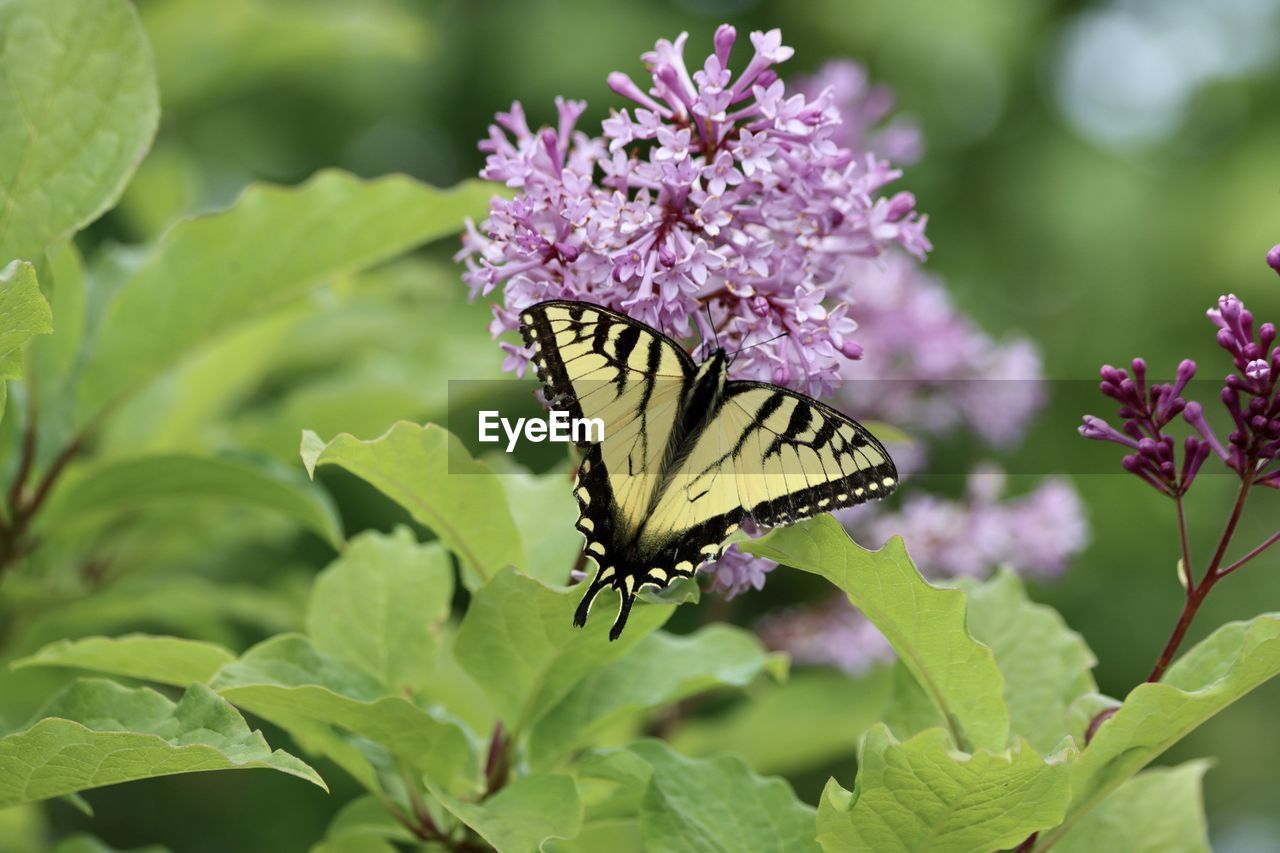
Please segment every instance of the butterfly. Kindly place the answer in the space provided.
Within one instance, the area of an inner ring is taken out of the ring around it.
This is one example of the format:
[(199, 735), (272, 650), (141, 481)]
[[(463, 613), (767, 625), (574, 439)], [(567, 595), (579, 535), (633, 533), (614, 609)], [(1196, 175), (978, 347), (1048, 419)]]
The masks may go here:
[(598, 566), (574, 616), (574, 625), (584, 626), (595, 596), (610, 585), (620, 592), (620, 607), (609, 638), (619, 638), (641, 586), (662, 588), (723, 554), (729, 537), (746, 519), (771, 528), (889, 495), (897, 486), (897, 470), (882, 444), (857, 422), (813, 398), (773, 384), (728, 379), (729, 356), (717, 345), (700, 365), (672, 338), (623, 314), (585, 302), (550, 299), (522, 310), (520, 329), (552, 410), (567, 410), (572, 419), (595, 418), (604, 423), (604, 440), (579, 442), (584, 452), (574, 489), (580, 512), (576, 527), (586, 537), (585, 552)]

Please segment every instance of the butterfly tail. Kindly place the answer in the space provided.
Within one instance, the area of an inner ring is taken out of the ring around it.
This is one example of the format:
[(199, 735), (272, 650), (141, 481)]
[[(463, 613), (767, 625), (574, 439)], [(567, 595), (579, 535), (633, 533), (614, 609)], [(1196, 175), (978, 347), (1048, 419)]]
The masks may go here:
[(575, 613), (573, 624), (577, 627), (584, 627), (590, 610), (595, 598), (602, 589), (609, 585), (608, 581), (601, 581), (598, 572), (596, 577), (591, 583), (581, 600)]
[(610, 641), (614, 641), (619, 638), (624, 628), (633, 604), (635, 600), (635, 595), (623, 592), (621, 596), (621, 600), (619, 612), (611, 629), (609, 636)]

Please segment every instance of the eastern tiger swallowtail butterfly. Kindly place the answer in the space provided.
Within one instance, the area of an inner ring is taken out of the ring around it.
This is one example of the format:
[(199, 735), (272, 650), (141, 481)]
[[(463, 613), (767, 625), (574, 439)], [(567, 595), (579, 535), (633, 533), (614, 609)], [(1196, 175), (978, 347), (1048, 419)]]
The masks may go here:
[(550, 406), (575, 418), (600, 418), (605, 426), (603, 442), (581, 444), (584, 453), (574, 490), (580, 513), (576, 528), (586, 536), (585, 552), (598, 566), (575, 614), (574, 625), (583, 626), (596, 595), (609, 585), (620, 591), (621, 605), (609, 638), (620, 637), (639, 589), (645, 585), (663, 588), (723, 553), (727, 539), (747, 517), (762, 526), (777, 526), (888, 495), (897, 485), (897, 471), (885, 448), (860, 424), (815, 399), (772, 384), (727, 379), (729, 357), (718, 347), (699, 365), (680, 345), (655, 329), (609, 309), (578, 301), (550, 300), (523, 310), (521, 330)]

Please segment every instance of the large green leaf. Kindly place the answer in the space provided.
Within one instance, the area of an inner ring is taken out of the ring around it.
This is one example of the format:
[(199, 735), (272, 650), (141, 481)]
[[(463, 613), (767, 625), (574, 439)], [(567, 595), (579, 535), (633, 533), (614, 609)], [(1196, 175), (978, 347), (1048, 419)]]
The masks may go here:
[(1100, 805), (1076, 824), (1053, 848), (1058, 853), (1091, 853), (1108, 850), (1122, 850), (1128, 853), (1209, 853), (1210, 848), (1202, 798), (1202, 777), (1211, 764), (1201, 759), (1170, 768), (1155, 768), (1143, 772), (1125, 782)]
[(12, 667), (51, 666), (77, 668), (105, 674), (127, 677), (184, 687), (194, 683), (207, 682), (220, 668), (235, 661), (233, 653), (216, 644), (173, 637), (133, 634), (120, 637), (91, 637), (75, 640), (62, 640), (44, 647), (35, 654), (14, 662)]
[(943, 717), (958, 746), (965, 749), (1003, 750), (1009, 734), (1009, 712), (1003, 698), (1004, 679), (989, 648), (974, 640), (965, 624), (965, 592), (938, 588), (925, 581), (911, 561), (900, 538), (894, 537), (879, 551), (868, 551), (855, 544), (834, 518), (825, 516), (775, 531), (762, 539), (740, 543), (741, 549), (827, 578), (846, 593), (851, 601), (883, 633)]
[(287, 727), (290, 719), (299, 718), (330, 724), (374, 741), (411, 766), (417, 767), (447, 790), (467, 789), (475, 782), (479, 769), (471, 743), (462, 727), (408, 701), (402, 695), (389, 695), (386, 689), (364, 670), (318, 651), (306, 637), (289, 634), (276, 636), (248, 650), (237, 662), (222, 669), (212, 681), (212, 687), (232, 703), (260, 717)]
[(368, 532), (351, 541), (343, 555), (316, 577), (307, 614), (307, 630), (317, 649), (361, 666), (393, 694), (420, 685), (434, 658), (438, 625), (448, 616), (453, 593), (453, 569), (446, 552), (437, 542), (421, 546), (406, 527), (389, 534)]
[(176, 705), (151, 689), (128, 689), (109, 681), (85, 680), (76, 682), (52, 701), (29, 728), (0, 739), (0, 808), (127, 781), (189, 772), (255, 768), (274, 769), (326, 787), (315, 771), (295, 757), (279, 750), (273, 752), (259, 733), (250, 730), (237, 711), (203, 685), (192, 685)]
[(34, 266), (26, 261), (15, 261), (0, 270), (0, 385), (4, 380), (22, 378), (22, 346), (36, 335), (47, 334), (53, 331), (51, 310), (38, 284)]
[(555, 469), (543, 475), (534, 475), (523, 471), (499, 470), (503, 486), (508, 496), (512, 516), (523, 544), (524, 558), (519, 564), (525, 574), (551, 584), (566, 583), (583, 545), (583, 535), (577, 530), (578, 506), (572, 495), (572, 480), (570, 474), (562, 470)]
[(132, 5), (122, 0), (9, 0), (0, 4), (0, 264), (16, 257), (35, 259), (47, 245), (93, 221), (115, 201), (151, 141), (158, 119), (157, 92), (150, 53)]
[(310, 431), (304, 434), (301, 453), (309, 474), (319, 465), (335, 464), (364, 479), (404, 507), (414, 519), (433, 530), (450, 550), (483, 581), (492, 578), (502, 567), (523, 563), (521, 541), (507, 505), (507, 498), (499, 478), (485, 466), (472, 459), (458, 439), (437, 425), (421, 426), (401, 421), (379, 438), (366, 442), (344, 433), (325, 443)]
[(1070, 795), (1067, 767), (1045, 761), (1021, 738), (1008, 750), (998, 753), (981, 750), (972, 755), (956, 752), (945, 729), (930, 729), (899, 743), (884, 726), (873, 727), (865, 736), (859, 755), (859, 769), (854, 792), (846, 791), (832, 778), (824, 791), (818, 815), (818, 837), (824, 850), (935, 851), (983, 853), (1016, 846), (1032, 833), (1055, 825), (1065, 812)]
[(582, 826), (583, 809), (574, 780), (570, 776), (558, 774), (534, 774), (517, 779), (481, 803), (467, 802), (432, 788), (432, 792), (451, 813), (481, 836), (500, 853), (526, 853), (540, 849), (545, 841), (557, 838), (573, 838)]
[(100, 323), (96, 342), (80, 383), (82, 419), (88, 419), (109, 403), (149, 382), (206, 343), (244, 323), (276, 309), (336, 274), (353, 271), (459, 229), (464, 217), (483, 212), (490, 191), (473, 182), (447, 193), (400, 175), (365, 182), (343, 172), (326, 171), (295, 188), (254, 185), (229, 210), (181, 222), (157, 242), (120, 283)]
[(1013, 732), (1024, 737), (1042, 754), (1050, 753), (1067, 733), (1066, 710), (1075, 699), (1097, 689), (1090, 672), (1096, 661), (1080, 635), (1068, 628), (1059, 614), (1051, 608), (1030, 602), (1022, 584), (1015, 574), (1006, 569), (984, 584), (967, 585), (968, 599), (967, 624), (974, 637), (991, 648), (1005, 680), (1004, 696), (1008, 705)]
[(536, 766), (548, 766), (571, 749), (589, 743), (595, 734), (634, 712), (666, 704), (716, 686), (745, 686), (767, 669), (777, 677), (785, 676), (786, 658), (768, 654), (751, 633), (726, 625), (713, 625), (686, 637), (657, 632), (646, 637), (625, 657), (587, 675), (550, 711), (542, 716), (530, 732), (530, 761)]
[(626, 630), (616, 642), (607, 639), (611, 622), (598, 611), (583, 629), (571, 624), (581, 591), (552, 587), (507, 569), (475, 593), (457, 635), (454, 652), (459, 663), (485, 691), (510, 731), (521, 732), (554, 707), (589, 673), (623, 657), (669, 617), (673, 608), (669, 605), (643, 604), (634, 608)]
[(187, 455), (166, 455), (129, 458), (97, 464), (61, 481), (41, 518), (42, 529), (62, 531), (81, 524), (103, 523), (121, 515), (151, 506), (168, 506), (175, 502), (217, 501), (279, 513), (336, 546), (342, 541), (341, 523), (326, 493), (304, 478), (274, 464), (233, 457), (209, 458)]
[(1280, 673), (1280, 614), (1265, 614), (1246, 622), (1227, 623), (1171, 665), (1161, 682), (1143, 684), (1131, 691), (1118, 711), (1098, 727), (1096, 734), (1071, 768), (1072, 804), (1066, 823), (1043, 840), (1051, 843), (1068, 832), (1074, 824), (1147, 764), (1215, 714), (1261, 684)]
[(679, 726), (670, 739), (677, 751), (696, 757), (732, 751), (742, 756), (757, 773), (791, 775), (855, 755), (859, 738), (870, 726), (881, 719), (892, 678), (891, 667), (880, 667), (856, 677), (833, 669), (804, 668), (793, 672), (784, 683), (760, 683), (745, 699), (727, 712), (704, 718), (696, 718)]
[(648, 740), (635, 743), (628, 748), (651, 766), (652, 775), (641, 805), (641, 822), (647, 849), (730, 853), (734, 851), (816, 851), (814, 810), (798, 800), (789, 785), (782, 779), (757, 777), (736, 755), (695, 761), (675, 753), (664, 742)]

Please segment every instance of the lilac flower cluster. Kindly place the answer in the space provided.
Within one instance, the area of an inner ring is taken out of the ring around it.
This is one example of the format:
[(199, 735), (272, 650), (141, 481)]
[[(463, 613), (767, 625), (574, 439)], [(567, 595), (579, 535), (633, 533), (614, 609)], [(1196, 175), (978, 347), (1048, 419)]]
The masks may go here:
[(756, 631), (767, 648), (786, 652), (794, 663), (803, 665), (834, 666), (852, 675), (859, 675), (877, 665), (893, 661), (895, 657), (889, 642), (870, 621), (843, 596), (838, 596), (811, 607), (793, 608), (765, 615), (756, 625)]
[[(1136, 358), (1132, 363), (1132, 373), (1107, 365), (1102, 368), (1101, 392), (1119, 402), (1122, 427), (1118, 430), (1099, 417), (1086, 416), (1079, 432), (1086, 438), (1114, 442), (1131, 451), (1123, 457), (1122, 466), (1161, 492), (1177, 499), (1186, 493), (1207, 457), (1215, 452), (1232, 471), (1248, 482), (1280, 489), (1280, 393), (1280, 351), (1275, 324), (1265, 322), (1255, 332), (1253, 315), (1234, 294), (1220, 297), (1217, 307), (1206, 312), (1216, 327), (1218, 344), (1231, 355), (1235, 371), (1227, 375), (1219, 396), (1235, 427), (1224, 444), (1207, 421), (1203, 405), (1180, 396), (1197, 370), (1194, 362), (1186, 359), (1179, 365), (1174, 383), (1148, 383), (1146, 362)], [(1180, 464), (1175, 440), (1164, 430), (1179, 414), (1195, 431), (1184, 440)]]
[[(558, 99), (557, 127), (531, 130), (518, 103), (499, 117), (481, 147), (489, 155), (482, 176), (516, 190), (515, 198), (493, 200), (487, 220), (464, 237), (465, 278), (475, 295), (504, 290), (491, 329), (496, 334), (514, 329), (521, 309), (544, 298), (573, 298), (616, 308), (682, 340), (692, 335), (694, 322), (704, 342), (716, 337), (729, 350), (756, 343), (734, 362), (734, 374), (823, 393), (832, 387), (844, 361), (862, 356), (849, 306), (849, 263), (896, 246), (921, 257), (930, 248), (911, 193), (881, 196), (882, 189), (901, 175), (887, 160), (837, 143), (842, 118), (830, 87), (813, 96), (788, 91), (774, 67), (792, 56), (777, 30), (751, 33), (753, 54), (736, 77), (729, 68), (736, 31), (726, 24), (716, 31), (713, 53), (693, 72), (684, 59), (685, 34), (671, 42), (662, 39), (644, 58), (650, 79), (647, 90), (620, 71), (608, 76), (610, 89), (634, 103), (605, 120), (600, 138), (575, 129), (587, 105)], [(506, 342), (507, 368), (522, 373), (531, 354)]]

